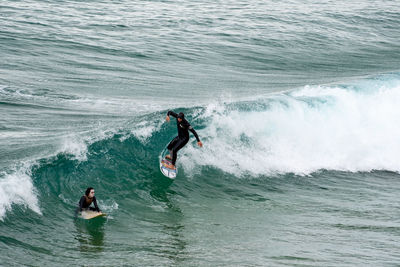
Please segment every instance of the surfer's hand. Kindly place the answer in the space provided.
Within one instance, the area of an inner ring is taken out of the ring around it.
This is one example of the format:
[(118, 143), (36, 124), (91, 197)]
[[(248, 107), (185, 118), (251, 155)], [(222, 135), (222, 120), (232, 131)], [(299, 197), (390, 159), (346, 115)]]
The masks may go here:
[(170, 117), (168, 116), (166, 116), (166, 121), (169, 122), (170, 121)]
[(202, 147), (203, 145), (201, 141), (200, 141), (197, 143), (199, 147)]

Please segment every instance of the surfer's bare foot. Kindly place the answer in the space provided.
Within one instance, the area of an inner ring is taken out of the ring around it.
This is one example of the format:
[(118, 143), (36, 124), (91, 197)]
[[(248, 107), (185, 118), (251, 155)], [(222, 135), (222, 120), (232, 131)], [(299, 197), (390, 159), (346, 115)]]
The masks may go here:
[(170, 155), (168, 155), (164, 158), (169, 159), (171, 160), (172, 159)]
[(175, 165), (169, 164), (165, 166), (168, 168), (171, 169), (176, 169)]

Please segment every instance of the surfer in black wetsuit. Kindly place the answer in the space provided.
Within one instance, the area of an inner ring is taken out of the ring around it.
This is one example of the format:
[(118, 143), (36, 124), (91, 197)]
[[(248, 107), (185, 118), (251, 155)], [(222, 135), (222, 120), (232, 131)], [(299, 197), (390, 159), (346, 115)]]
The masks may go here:
[(189, 132), (187, 131), (191, 131), (195, 137), (199, 146), (202, 147), (202, 143), (199, 138), (196, 132), (189, 123), (184, 117), (184, 113), (181, 112), (178, 114), (172, 111), (168, 111), (166, 119), (168, 123), (170, 121), (170, 117), (168, 116), (174, 116), (177, 120), (177, 124), (178, 134), (169, 144), (167, 148), (171, 154), (165, 157), (172, 160), (172, 168), (175, 168), (175, 164), (177, 157), (177, 152), (187, 144), (189, 140)]
[[(96, 197), (94, 195), (94, 189), (91, 187), (90, 187), (86, 189), (85, 193), (86, 194), (82, 196), (79, 202), (79, 211), (86, 210), (90, 210), (99, 212), (101, 211), (98, 206), (97, 203)], [(94, 208), (89, 206), (93, 203), (94, 204)]]

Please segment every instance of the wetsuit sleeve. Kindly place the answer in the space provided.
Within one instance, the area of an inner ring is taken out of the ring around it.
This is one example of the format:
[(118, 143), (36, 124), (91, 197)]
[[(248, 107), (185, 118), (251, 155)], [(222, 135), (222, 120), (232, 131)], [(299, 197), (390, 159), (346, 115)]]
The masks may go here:
[(85, 198), (86, 197), (82, 196), (79, 202), (79, 211), (82, 211), (84, 207), (85, 199)]
[(189, 125), (188, 129), (190, 130), (188, 131), (191, 131), (195, 137), (198, 143), (199, 141), (200, 143), (200, 140), (197, 133), (193, 128), (193, 127)]
[(97, 202), (96, 197), (93, 197), (93, 201), (95, 208), (97, 212), (100, 212), (100, 210), (97, 204)]
[(178, 114), (176, 114), (176, 113), (172, 111), (168, 111), (167, 116), (171, 116), (170, 115), (174, 117), (175, 118), (179, 117), (178, 116)]

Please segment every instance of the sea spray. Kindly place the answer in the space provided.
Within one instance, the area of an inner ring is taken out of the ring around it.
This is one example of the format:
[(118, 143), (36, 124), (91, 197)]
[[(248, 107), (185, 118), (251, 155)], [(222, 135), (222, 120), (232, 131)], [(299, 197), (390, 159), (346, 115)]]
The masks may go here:
[(254, 176), (278, 173), (293, 173), (306, 175), (321, 169), (348, 171), (352, 172), (378, 170), (400, 171), (400, 165), (397, 160), (400, 156), (400, 145), (398, 138), (400, 131), (400, 110), (397, 105), (400, 101), (400, 84), (389, 81), (389, 86), (384, 85), (374, 88), (360, 88), (336, 86), (308, 86), (292, 92), (273, 96), (269, 98), (242, 104), (225, 104), (219, 105), (211, 104), (206, 109), (202, 119), (205, 127), (198, 132), (204, 142), (204, 149), (195, 149), (195, 146), (188, 146), (181, 159), (182, 164), (188, 173), (201, 166), (211, 166), (238, 176), (249, 174)]
[(17, 167), (12, 170), (8, 172), (4, 172), (0, 173), (0, 220), (3, 220), (5, 215), (7, 211), (11, 211), (12, 205), (21, 205), (25, 207), (29, 208), (39, 214), (41, 214), (37, 196), (37, 192), (33, 185), (30, 169), (31, 169), (31, 165), (27, 163), (22, 166), (18, 168)]

